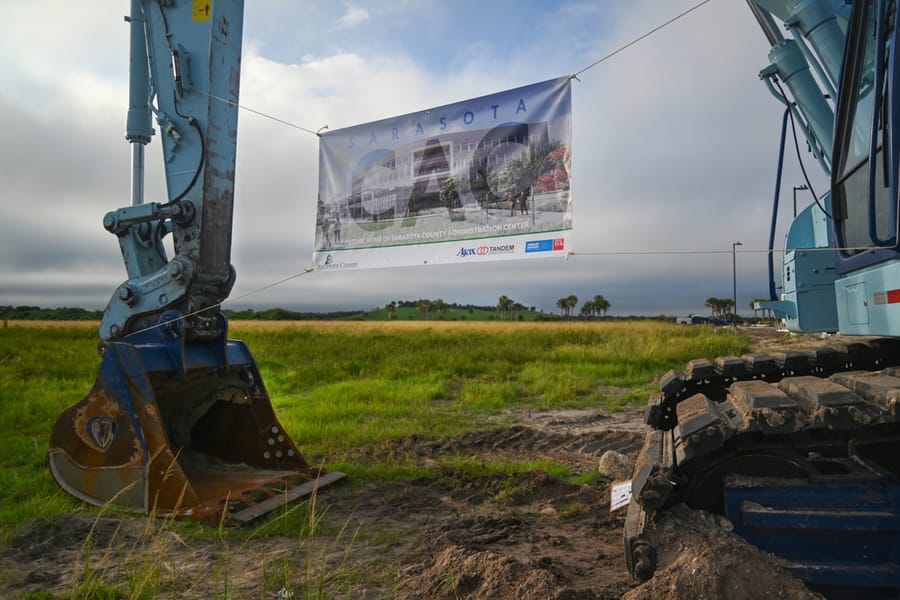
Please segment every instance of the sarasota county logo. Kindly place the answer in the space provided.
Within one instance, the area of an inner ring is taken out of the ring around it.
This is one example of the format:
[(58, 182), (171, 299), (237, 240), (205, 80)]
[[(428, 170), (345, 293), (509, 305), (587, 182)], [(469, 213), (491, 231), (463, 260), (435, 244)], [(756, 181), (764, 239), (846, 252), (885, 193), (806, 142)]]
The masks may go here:
[(335, 270), (354, 269), (358, 268), (359, 264), (358, 262), (351, 262), (335, 261), (333, 255), (330, 253), (325, 256), (324, 261), (317, 263), (316, 268), (320, 270)]
[(110, 447), (115, 438), (117, 430), (117, 421), (111, 417), (105, 416), (98, 416), (90, 419), (87, 423), (87, 431), (88, 435), (92, 441), (100, 450), (105, 451)]

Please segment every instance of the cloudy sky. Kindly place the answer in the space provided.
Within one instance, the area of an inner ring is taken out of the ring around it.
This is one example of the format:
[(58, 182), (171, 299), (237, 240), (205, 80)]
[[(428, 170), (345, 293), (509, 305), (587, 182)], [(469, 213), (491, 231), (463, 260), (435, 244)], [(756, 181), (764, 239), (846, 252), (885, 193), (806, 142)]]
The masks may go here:
[[(282, 306), (299, 310), (373, 308), (397, 299), (440, 298), (447, 302), (494, 305), (500, 295), (553, 312), (558, 298), (573, 294), (584, 300), (602, 293), (612, 304), (611, 314), (706, 314), (705, 298), (732, 294), (732, 242), (742, 241), (737, 257), (738, 307), (747, 312), (750, 299), (767, 295), (766, 255), (782, 108), (768, 93), (756, 74), (767, 64), (768, 45), (744, 2), (714, 0), (579, 76), (573, 87), (573, 136), (574, 256), (470, 265), (444, 265), (348, 272), (315, 272), (257, 291), (311, 267), (317, 186), (318, 137), (244, 110), (240, 114), (233, 250), (238, 279), (227, 308)], [(575, 73), (694, 5), (699, 0), (557, 1), (396, 0), (381, 2), (263, 0), (246, 3), (241, 105), (312, 130), (341, 128)], [(102, 307), (125, 275), (116, 239), (100, 225), (104, 213), (129, 204), (130, 149), (124, 138), (128, 80), (128, 2), (5, 1), (6, 21), (17, 24), (0, 38), (0, 305)], [(147, 201), (166, 201), (159, 141), (148, 146)], [(777, 247), (792, 212), (792, 187), (803, 182), (792, 154), (788, 155)], [(820, 189), (824, 185), (810, 154), (804, 155)]]

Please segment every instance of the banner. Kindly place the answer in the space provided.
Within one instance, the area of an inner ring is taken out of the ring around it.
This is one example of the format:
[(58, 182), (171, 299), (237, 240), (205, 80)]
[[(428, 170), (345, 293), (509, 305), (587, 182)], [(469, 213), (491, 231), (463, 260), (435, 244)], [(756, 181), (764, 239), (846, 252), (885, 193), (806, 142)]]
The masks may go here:
[(313, 263), (317, 270), (339, 270), (554, 256), (563, 256), (571, 249), (572, 207), (570, 170), (571, 160), (571, 78), (566, 77), (401, 116), (325, 133), (320, 136), (319, 190)]

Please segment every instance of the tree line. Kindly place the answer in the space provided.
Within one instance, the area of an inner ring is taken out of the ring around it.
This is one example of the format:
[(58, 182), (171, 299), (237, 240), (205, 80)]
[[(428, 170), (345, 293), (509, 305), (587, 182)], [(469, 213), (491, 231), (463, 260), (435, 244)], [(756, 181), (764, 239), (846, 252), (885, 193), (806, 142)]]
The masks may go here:
[(52, 308), (44, 308), (36, 306), (0, 306), (0, 319), (5, 320), (37, 320), (60, 321), (99, 320), (102, 316), (103, 311), (99, 310), (89, 310), (81, 308), (72, 307)]
[[(591, 299), (584, 302), (581, 307), (580, 312), (580, 316), (588, 318), (599, 317), (605, 317), (612, 304), (603, 296), (598, 294)], [(574, 294), (558, 299), (556, 305), (560, 310), (562, 315), (569, 319), (572, 315), (572, 312), (578, 303), (578, 298)]]

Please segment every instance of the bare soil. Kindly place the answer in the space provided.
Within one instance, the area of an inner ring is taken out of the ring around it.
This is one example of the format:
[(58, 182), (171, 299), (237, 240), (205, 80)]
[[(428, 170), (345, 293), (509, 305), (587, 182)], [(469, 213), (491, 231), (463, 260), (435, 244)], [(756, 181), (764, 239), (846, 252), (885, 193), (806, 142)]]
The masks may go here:
[[(610, 481), (604, 478), (591, 485), (574, 485), (537, 470), (513, 476), (481, 475), (444, 466), (436, 476), (400, 483), (340, 485), (322, 492), (316, 501), (318, 536), (308, 539), (291, 532), (232, 541), (229, 537), (197, 539), (168, 524), (143, 518), (72, 515), (34, 522), (0, 551), (0, 597), (21, 597), (38, 591), (62, 596), (80, 584), (110, 582), (135, 590), (143, 585), (159, 598), (331, 598), (466, 599), (817, 598), (773, 559), (735, 536), (723, 519), (678, 506), (655, 524), (661, 544), (657, 574), (641, 585), (626, 572), (622, 537), (625, 509), (610, 513)], [(585, 410), (513, 413), (475, 433), (443, 439), (412, 436), (359, 449), (353, 458), (361, 462), (388, 461), (404, 465), (437, 465), (438, 459), (479, 457), (485, 461), (553, 460), (579, 471), (594, 470), (605, 452), (613, 449), (633, 461), (642, 443), (643, 409), (607, 415)], [(757, 331), (758, 348), (780, 348), (784, 336)]]

